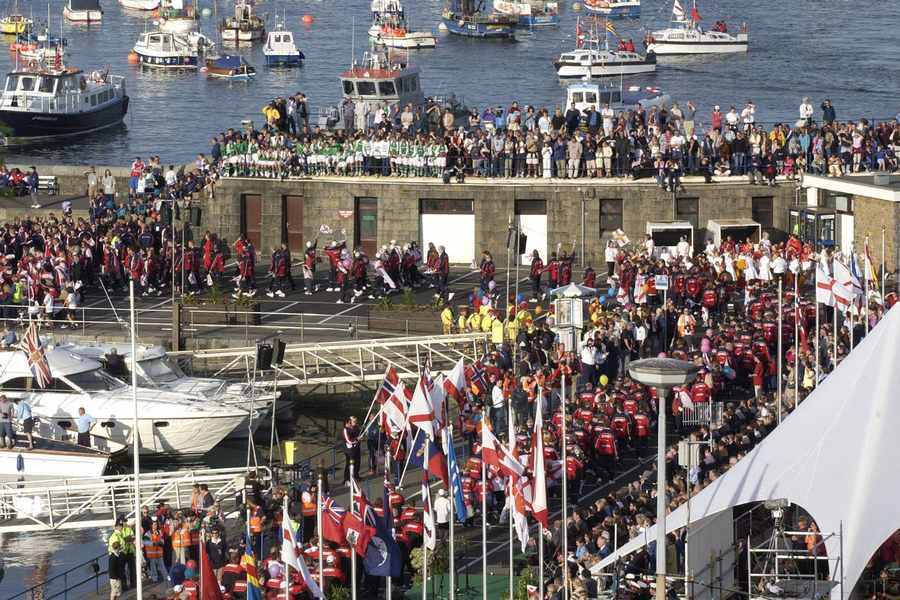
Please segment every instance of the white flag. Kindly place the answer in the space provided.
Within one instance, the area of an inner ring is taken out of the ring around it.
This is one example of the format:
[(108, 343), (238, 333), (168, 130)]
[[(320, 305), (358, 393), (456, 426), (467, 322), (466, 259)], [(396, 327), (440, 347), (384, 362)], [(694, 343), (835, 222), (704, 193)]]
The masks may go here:
[(820, 261), (816, 267), (816, 301), (827, 306), (834, 306), (835, 302), (835, 298), (833, 290), (834, 280), (828, 273)]
[(685, 14), (684, 9), (679, 1), (680, 0), (674, 0), (673, 11), (673, 16), (675, 20), (685, 20)]
[(847, 312), (852, 304), (854, 299), (855, 288), (858, 287), (858, 282), (854, 282), (855, 278), (847, 267), (837, 259), (833, 259), (833, 271), (834, 275), (832, 289), (836, 305), (841, 312)]
[(283, 508), (282, 531), (283, 536), (282, 544), (281, 557), (283, 562), (300, 573), (308, 589), (315, 598), (324, 598), (323, 594), (317, 583), (313, 580), (297, 546), (296, 535), (288, 511), (287, 502), (285, 502)]

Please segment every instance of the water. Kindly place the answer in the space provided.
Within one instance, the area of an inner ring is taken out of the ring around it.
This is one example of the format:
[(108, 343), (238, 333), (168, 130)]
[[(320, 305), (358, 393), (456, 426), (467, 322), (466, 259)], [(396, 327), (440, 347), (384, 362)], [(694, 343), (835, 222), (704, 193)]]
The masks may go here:
[[(265, 68), (260, 46), (240, 50), (259, 71), (255, 82), (210, 81), (201, 73), (174, 74), (143, 71), (127, 62), (127, 55), (142, 30), (153, 25), (142, 13), (127, 11), (110, 0), (105, 0), (104, 24), (89, 28), (63, 23), (61, 33), (70, 40), (70, 64), (90, 71), (109, 64), (113, 73), (127, 75), (131, 104), (125, 127), (95, 135), (83, 142), (19, 149), (8, 160), (35, 157), (42, 160), (70, 163), (127, 164), (136, 155), (160, 154), (164, 161), (188, 161), (207, 150), (212, 135), (249, 117), (260, 123), (262, 105), (274, 96), (305, 91), (313, 107), (334, 104), (341, 98), (337, 74), (348, 66), (353, 50), (358, 56), (366, 49), (369, 0), (323, 2), (263, 0), (256, 8), (272, 28), (276, 16), (284, 14), (308, 60), (302, 69), (273, 71)], [(744, 20), (750, 26), (750, 52), (744, 56), (662, 58), (657, 73), (628, 80), (661, 88), (678, 101), (694, 100), (699, 107), (698, 120), (706, 120), (713, 104), (741, 106), (749, 98), (758, 105), (757, 121), (795, 120), (800, 99), (808, 94), (816, 107), (826, 96), (832, 99), (840, 118), (886, 118), (897, 114), (900, 73), (900, 46), (894, 43), (891, 23), (900, 23), (900, 4), (873, 0), (802, 0), (748, 3), (742, 0), (707, 0), (699, 8), (707, 26), (722, 18), (734, 29)], [(473, 106), (508, 105), (512, 100), (554, 108), (566, 95), (550, 62), (573, 47), (575, 14), (569, 0), (563, 1), (560, 27), (525, 32), (518, 43), (477, 41), (441, 35), (437, 49), (411, 52), (411, 59), (421, 68), (424, 91), (433, 94), (457, 93)], [(647, 31), (667, 24), (672, 6), (668, 0), (645, 0), (642, 20), (616, 21), (620, 35), (640, 40)], [(409, 16), (416, 29), (437, 29), (441, 0), (407, 2)], [(41, 19), (48, 9), (44, 3), (23, 4), (23, 9)], [(51, 7), (54, 32), (59, 31), (62, 8), (58, 1)], [(202, 30), (210, 35), (216, 30), (214, 17), (201, 19)], [(230, 0), (223, 0), (217, 8), (220, 17), (232, 10)], [(0, 52), (1, 67), (9, 68), (13, 54)], [(305, 13), (316, 19), (309, 27), (300, 21)], [(200, 0), (202, 7), (211, 7), (210, 0)]]

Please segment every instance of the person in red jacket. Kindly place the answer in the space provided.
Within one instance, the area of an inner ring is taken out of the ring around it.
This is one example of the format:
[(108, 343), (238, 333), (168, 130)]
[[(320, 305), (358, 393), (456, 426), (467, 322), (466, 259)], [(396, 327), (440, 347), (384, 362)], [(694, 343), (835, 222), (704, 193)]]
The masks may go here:
[(305, 286), (305, 290), (304, 295), (311, 296), (316, 289), (315, 284), (316, 258), (317, 238), (312, 241), (306, 243), (306, 248), (304, 253), (303, 274)]
[(437, 290), (437, 296), (449, 302), (455, 294), (449, 291), (448, 281), (449, 273), (449, 257), (443, 245), (438, 247), (438, 255), (435, 261), (435, 278)]
[(559, 261), (556, 252), (552, 252), (545, 269), (549, 274), (549, 290), (558, 287), (559, 267)]
[(541, 279), (544, 269), (544, 264), (536, 248), (532, 253), (532, 257), (529, 277), (530, 277), (532, 284), (532, 295), (531, 302), (537, 302), (542, 298)]
[(490, 282), (494, 280), (496, 269), (491, 255), (486, 249), (483, 253), (480, 266), (481, 288), (483, 292), (488, 292)]
[(338, 280), (338, 266), (341, 259), (341, 255), (346, 246), (346, 241), (334, 241), (326, 247), (324, 251), (329, 260), (330, 271), (329, 286), (325, 291), (341, 291), (340, 283)]
[(277, 295), (282, 298), (285, 297), (284, 287), (287, 280), (287, 275), (289, 268), (286, 255), (281, 248), (273, 248), (270, 265), (269, 274), (271, 278), (266, 295), (271, 298)]
[(593, 268), (590, 265), (585, 268), (583, 278), (583, 285), (590, 288), (596, 288), (596, 274)]

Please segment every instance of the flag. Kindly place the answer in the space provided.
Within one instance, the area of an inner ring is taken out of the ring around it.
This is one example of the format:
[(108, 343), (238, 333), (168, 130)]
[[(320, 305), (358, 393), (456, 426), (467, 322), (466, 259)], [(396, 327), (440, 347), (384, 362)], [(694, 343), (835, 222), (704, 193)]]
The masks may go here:
[(546, 492), (546, 472), (544, 462), (542, 411), (543, 395), (539, 393), (535, 409), (534, 428), (532, 434), (532, 439), (530, 463), (530, 467), (532, 474), (532, 513), (535, 519), (541, 523), (544, 528), (548, 529), (548, 510)]
[(466, 369), (466, 377), (473, 394), (477, 396), (487, 392), (490, 387), (485, 376), (484, 368), (480, 362), (477, 361)]
[(493, 434), (490, 430), (486, 423), (482, 422), (482, 460), (487, 464), (493, 466), (499, 470), (503, 475), (515, 478), (521, 477), (525, 472), (525, 468)]
[(36, 382), (40, 388), (46, 388), (52, 383), (52, 377), (48, 361), (38, 335), (36, 326), (33, 322), (28, 328), (22, 339), (20, 347), (25, 352), (28, 365)]
[(835, 302), (835, 298), (833, 290), (834, 281), (820, 261), (816, 267), (816, 301), (827, 306), (834, 306)]
[[(201, 541), (200, 546), (200, 558), (201, 596), (200, 600), (221, 600), (223, 598), (219, 583), (212, 568), (206, 548), (206, 544)], [(248, 584), (248, 597), (249, 595), (249, 582)]]
[(409, 404), (412, 397), (412, 393), (406, 386), (401, 383), (396, 386), (393, 392), (383, 405), (381, 411), (381, 426), (386, 435), (395, 438), (404, 430), (406, 423)]
[(691, 10), (691, 18), (694, 22), (698, 22), (701, 21), (701, 18), (698, 10), (695, 5)]
[[(622, 229), (617, 229), (612, 233), (612, 238), (620, 248), (625, 246), (629, 244), (630, 240)], [(677, 0), (676, 1), (676, 5), (678, 5)]]
[(369, 514), (372, 509), (354, 476), (350, 477), (351, 506), (343, 520), (344, 538), (358, 554), (364, 557), (371, 540), (375, 533), (374, 518)]
[(426, 470), (437, 478), (441, 479), (445, 487), (449, 488), (449, 475), (446, 457), (439, 444), (423, 435), (421, 429), (416, 431), (412, 449), (409, 458), (409, 464), (414, 467)]
[(343, 543), (345, 539), (343, 524), (344, 519), (346, 515), (346, 509), (337, 505), (334, 499), (330, 497), (327, 497), (322, 500), (323, 504), (322, 509), (322, 537), (326, 540), (338, 543)]
[(848, 268), (837, 259), (833, 259), (833, 291), (836, 305), (841, 312), (846, 312), (853, 302), (854, 296), (854, 291), (857, 286), (853, 281), (854, 277)]
[(675, 21), (680, 21), (685, 19), (685, 14), (684, 9), (679, 0), (674, 0), (673, 11), (673, 16)]
[(372, 538), (363, 561), (363, 565), (366, 572), (369, 576), (392, 577), (398, 577), (402, 576), (403, 558), (400, 549), (393, 535), (393, 518), (390, 506), (389, 495), (390, 495), (388, 483), (385, 478), (384, 485), (383, 498), (384, 516), (380, 518), (375, 515), (374, 520), (376, 531)]
[(263, 600), (263, 595), (258, 576), (257, 565), (253, 550), (252, 541), (252, 537), (248, 532), (244, 555), (241, 557), (241, 565), (246, 573), (247, 587), (246, 596), (246, 600)]
[(399, 382), (399, 378), (395, 368), (391, 365), (386, 371), (383, 379), (376, 392), (375, 401), (382, 406), (393, 394)]
[(527, 490), (530, 489), (531, 484), (526, 475), (521, 478), (509, 480), (508, 484), (511, 494), (509, 500), (510, 518), (513, 519), (513, 524), (517, 537), (520, 541), (523, 553), (527, 551), (527, 546), (529, 539), (529, 530), (526, 512), (529, 504)]
[(606, 23), (606, 31), (616, 36), (618, 36), (617, 32), (612, 22), (607, 20)]
[(455, 511), (458, 521), (462, 522), (466, 522), (467, 511), (461, 486), (461, 482), (459, 468), (452, 439), (445, 438), (445, 443), (447, 451), (447, 456), (450, 485), (450, 491), (452, 500), (455, 504)]
[(645, 304), (647, 300), (646, 288), (645, 284), (646, 280), (645, 276), (637, 274), (635, 280), (633, 298), (635, 304)]
[(465, 410), (467, 402), (466, 389), (466, 370), (463, 358), (460, 358), (443, 383), (443, 387), (447, 397), (449, 397), (455, 400), (460, 411)]
[(298, 545), (299, 537), (298, 533), (295, 529), (289, 514), (287, 501), (283, 506), (282, 529), (282, 541), (281, 558), (284, 563), (298, 571), (311, 594), (315, 597), (322, 598), (323, 594), (317, 583), (312, 578), (306, 565), (305, 561), (302, 557), (302, 553)]
[(877, 292), (879, 288), (879, 283), (877, 273), (874, 267), (874, 261), (872, 260), (867, 237), (865, 242), (864, 251), (865, 275), (867, 279), (872, 285)]
[(422, 489), (421, 493), (423, 504), (423, 543), (426, 548), (430, 550), (434, 550), (436, 546), (436, 533), (434, 515), (432, 507), (428, 474), (424, 471), (422, 481)]
[(415, 425), (430, 439), (434, 439), (435, 435), (434, 425), (435, 415), (434, 408), (432, 404), (431, 394), (434, 387), (433, 382), (427, 369), (425, 369), (416, 385), (407, 415), (407, 423)]
[(627, 305), (629, 302), (629, 296), (627, 290), (625, 286), (619, 283), (616, 293), (616, 302), (621, 305)]

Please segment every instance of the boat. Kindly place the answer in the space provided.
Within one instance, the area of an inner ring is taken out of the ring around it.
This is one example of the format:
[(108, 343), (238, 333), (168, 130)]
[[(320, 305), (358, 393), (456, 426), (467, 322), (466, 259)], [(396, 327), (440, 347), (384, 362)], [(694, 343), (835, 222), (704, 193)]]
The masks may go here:
[(171, 33), (184, 34), (198, 30), (199, 16), (196, 7), (190, 4), (184, 5), (183, 0), (161, 0), (160, 6), (158, 12), (158, 24), (159, 30), (165, 33)]
[(263, 52), (267, 66), (280, 66), (284, 67), (301, 66), (304, 59), (304, 55), (297, 47), (294, 41), (293, 33), (285, 28), (283, 24), (279, 24), (274, 31), (268, 32)]
[[(46, 438), (33, 432), (34, 449), (28, 449), (25, 434), (17, 427), (15, 432), (18, 439), (17, 446), (11, 449), (0, 447), (0, 481), (41, 480), (63, 478), (98, 478), (103, 476), (112, 455), (110, 452), (80, 445), (72, 441)], [(125, 445), (118, 445), (119, 451), (124, 453)]]
[(748, 52), (749, 36), (746, 25), (742, 25), (738, 33), (729, 33), (727, 24), (720, 20), (711, 31), (704, 30), (699, 24), (701, 20), (695, 0), (690, 15), (686, 14), (679, 0), (674, 0), (672, 26), (668, 28), (651, 32), (645, 39), (646, 49), (660, 55), (710, 54), (743, 53)]
[(256, 73), (255, 68), (247, 63), (240, 55), (225, 55), (221, 56), (207, 58), (205, 63), (208, 78), (217, 78), (240, 79), (246, 80), (254, 78)]
[(442, 12), (442, 23), (449, 33), (460, 36), (484, 39), (500, 39), (511, 40), (515, 39), (514, 26), (518, 24), (518, 16), (506, 15), (495, 12), (484, 13), (475, 7), (475, 0), (450, 0), (445, 6)]
[(493, 6), (495, 11), (518, 18), (518, 25), (526, 27), (555, 26), (560, 23), (558, 2), (547, 2), (536, 0), (493, 0)]
[(129, 10), (144, 11), (152, 11), (157, 10), (160, 6), (160, 0), (118, 0), (119, 4), (124, 8)]
[(22, 34), (29, 32), (33, 24), (33, 20), (20, 14), (13, 14), (2, 18), (0, 18), (0, 33), (10, 35)]
[(638, 18), (640, 15), (641, 4), (640, 0), (584, 0), (583, 5), (588, 12), (600, 15), (609, 18)]
[(98, 0), (68, 0), (63, 10), (63, 14), (66, 19), (73, 22), (88, 24), (102, 22), (102, 18), (103, 12)]
[(36, 42), (29, 44), (20, 44), (16, 51), (22, 60), (55, 60), (58, 55), (61, 59), (65, 57), (65, 51), (63, 47), (49, 44), (41, 44)]
[(213, 43), (205, 36), (196, 32), (192, 32), (184, 35), (159, 31), (142, 33), (133, 48), (133, 52), (137, 55), (139, 64), (148, 68), (171, 69), (197, 69), (201, 64), (201, 59), (212, 51)]
[(559, 79), (587, 79), (639, 74), (655, 72), (657, 64), (656, 56), (652, 51), (644, 55), (635, 52), (633, 43), (629, 40), (620, 40), (618, 49), (612, 50), (609, 45), (609, 23), (605, 28), (604, 39), (602, 43), (596, 32), (596, 27), (591, 27), (589, 33), (583, 33), (580, 19), (576, 26), (576, 49), (562, 53), (554, 65)]
[(436, 46), (436, 37), (429, 32), (410, 30), (403, 7), (400, 0), (372, 0), (371, 9), (373, 16), (373, 22), (369, 29), (369, 36), (375, 44), (393, 48), (409, 49), (432, 48)]
[(4, 90), (0, 96), (0, 127), (7, 137), (5, 142), (10, 145), (35, 139), (63, 137), (95, 131), (113, 126), (122, 122), (127, 112), (129, 101), (124, 77), (112, 75), (105, 71), (86, 73), (79, 69), (63, 66), (60, 58), (49, 67), (40, 61), (33, 60), (7, 74)]
[(589, 106), (594, 111), (598, 111), (608, 104), (610, 108), (617, 112), (633, 109), (638, 104), (645, 109), (658, 108), (669, 104), (671, 99), (669, 95), (654, 87), (626, 86), (620, 82), (588, 82), (574, 83), (567, 86), (566, 107), (574, 106), (583, 114)]
[(235, 6), (235, 13), (233, 17), (226, 17), (219, 28), (223, 41), (236, 43), (262, 40), (265, 36), (265, 25), (262, 19), (253, 14), (253, 4), (245, 0), (238, 0)]
[[(53, 380), (50, 387), (41, 390), (35, 382), (24, 352), (16, 351), (0, 352), (0, 384), (9, 398), (24, 398), (31, 405), (33, 414), (41, 422), (45, 421), (67, 430), (73, 429), (81, 407), (95, 420), (91, 433), (116, 443), (130, 445), (132, 441), (134, 412), (131, 386), (105, 372), (99, 361), (82, 357), (60, 348), (51, 348), (45, 352)], [(185, 455), (205, 454), (232, 433), (239, 425), (247, 420), (248, 411), (207, 400), (155, 388), (149, 389), (138, 386), (135, 391), (139, 408), (138, 423), (138, 437), (141, 453), (159, 453)]]

